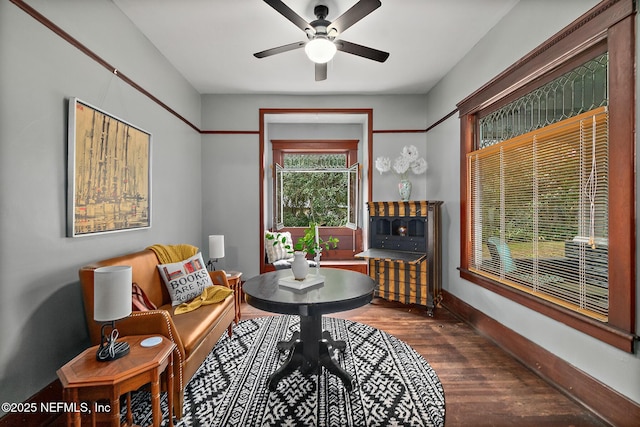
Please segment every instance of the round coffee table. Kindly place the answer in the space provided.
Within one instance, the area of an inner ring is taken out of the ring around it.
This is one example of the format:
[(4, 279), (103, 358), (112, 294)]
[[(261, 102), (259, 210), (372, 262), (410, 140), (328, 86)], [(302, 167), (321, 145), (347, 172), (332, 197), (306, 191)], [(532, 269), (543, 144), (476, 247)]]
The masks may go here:
[[(290, 270), (280, 270), (263, 274), (247, 280), (243, 286), (243, 290), (246, 295), (247, 303), (259, 309), (275, 313), (300, 315), (300, 331), (295, 333), (289, 341), (278, 342), (277, 348), (281, 351), (289, 350), (288, 360), (270, 376), (268, 384), (271, 390), (275, 390), (280, 379), (299, 368), (303, 374), (317, 373), (321, 365), (341, 379), (347, 389), (352, 391), (354, 379), (337, 362), (333, 355), (335, 350), (344, 351), (345, 347), (344, 341), (333, 340), (328, 331), (322, 331), (322, 315), (356, 308), (366, 304), (372, 300), (375, 283), (369, 276), (353, 271), (320, 267), (318, 275), (324, 277), (324, 282), (301, 290), (281, 285), (279, 280), (293, 275)], [(315, 273), (315, 269), (311, 269), (311, 274)]]

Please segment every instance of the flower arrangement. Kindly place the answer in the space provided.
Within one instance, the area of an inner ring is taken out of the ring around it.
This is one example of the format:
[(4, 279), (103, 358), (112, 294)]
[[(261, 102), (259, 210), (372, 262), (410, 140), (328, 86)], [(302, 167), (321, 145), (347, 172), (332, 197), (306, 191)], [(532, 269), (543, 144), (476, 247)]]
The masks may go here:
[(390, 171), (394, 173), (402, 180), (406, 180), (409, 171), (413, 172), (414, 174), (419, 175), (426, 172), (428, 165), (426, 161), (423, 157), (419, 157), (418, 149), (415, 146), (412, 145), (403, 147), (400, 156), (395, 159), (392, 164), (389, 157), (378, 157), (375, 162), (375, 167), (381, 174)]

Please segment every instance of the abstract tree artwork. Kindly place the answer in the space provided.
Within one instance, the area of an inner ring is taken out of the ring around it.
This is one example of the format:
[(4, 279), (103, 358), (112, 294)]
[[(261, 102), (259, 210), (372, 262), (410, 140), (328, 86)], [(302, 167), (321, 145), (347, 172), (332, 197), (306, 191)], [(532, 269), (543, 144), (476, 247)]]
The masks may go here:
[(73, 97), (69, 104), (68, 190), (67, 237), (76, 237), (105, 233), (150, 228), (151, 221), (151, 134)]

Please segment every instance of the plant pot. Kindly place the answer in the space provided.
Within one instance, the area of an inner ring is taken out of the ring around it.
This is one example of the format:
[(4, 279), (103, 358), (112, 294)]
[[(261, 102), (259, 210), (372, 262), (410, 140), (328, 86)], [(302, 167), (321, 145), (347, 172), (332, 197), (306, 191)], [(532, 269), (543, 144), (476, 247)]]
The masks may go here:
[(305, 279), (308, 274), (309, 270), (309, 265), (306, 258), (306, 252), (296, 251), (294, 254), (294, 259), (291, 265), (292, 272), (295, 279), (301, 281)]

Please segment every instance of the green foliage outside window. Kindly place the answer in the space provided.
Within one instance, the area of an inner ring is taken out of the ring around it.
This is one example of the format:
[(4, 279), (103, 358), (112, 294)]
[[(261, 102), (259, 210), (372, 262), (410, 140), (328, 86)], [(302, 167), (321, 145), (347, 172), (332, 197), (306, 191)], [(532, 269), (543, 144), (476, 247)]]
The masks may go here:
[[(311, 223), (317, 223), (323, 226), (336, 227), (345, 225), (347, 221), (348, 207), (348, 176), (346, 172), (346, 156), (342, 154), (287, 154), (284, 159), (283, 186), (283, 221), (285, 227), (306, 227)], [(335, 172), (331, 170), (340, 170)]]

